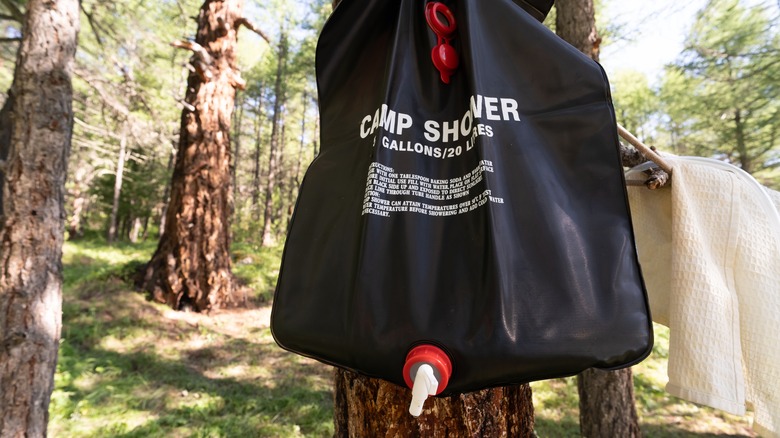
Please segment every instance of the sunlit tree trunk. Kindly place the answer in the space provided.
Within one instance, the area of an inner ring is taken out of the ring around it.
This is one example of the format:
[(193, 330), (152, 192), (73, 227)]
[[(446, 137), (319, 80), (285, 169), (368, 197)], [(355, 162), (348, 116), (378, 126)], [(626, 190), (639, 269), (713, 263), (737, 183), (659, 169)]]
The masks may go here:
[(301, 132), (299, 143), (299, 149), (295, 165), (292, 171), (291, 180), (288, 187), (287, 194), (287, 200), (288, 206), (286, 219), (289, 224), (293, 211), (295, 190), (300, 186), (300, 175), (305, 149), (306, 115), (308, 99), (309, 98), (308, 93), (304, 90), (302, 98)]
[[(159, 230), (158, 229), (159, 234), (158, 237), (161, 237), (165, 229), (166, 225), (167, 211), (168, 211), (170, 194), (171, 183), (169, 179), (166, 183), (164, 188), (162, 200), (162, 206), (160, 215)], [(177, 155), (173, 150), (169, 155), (168, 162), (166, 168), (166, 173), (171, 171), (175, 164), (176, 156)], [(175, 142), (173, 140), (171, 145), (175, 146)]]
[(236, 88), (243, 86), (236, 64), (237, 32), (242, 20), (243, 0), (206, 0), (199, 11), (197, 35), (194, 42), (179, 42), (174, 45), (192, 50), (194, 54), (191, 60), (193, 71), (189, 74), (185, 108), (182, 112), (179, 144), (171, 184), (171, 192), (164, 231), (156, 251), (146, 268), (143, 283), (144, 288), (152, 293), (155, 299), (177, 309), (186, 308), (201, 311), (220, 306), (231, 301), (234, 285), (230, 256), (230, 216), (231, 210), (230, 131)]
[(82, 220), (89, 204), (89, 193), (88, 189), (90, 181), (92, 180), (93, 170), (88, 166), (80, 166), (78, 162), (75, 166), (71, 165), (71, 177), (74, 183), (68, 192), (68, 196), (72, 201), (72, 208), (70, 217), (68, 218), (66, 227), (68, 232), (68, 239), (75, 239), (82, 236)]
[(139, 236), (143, 228), (143, 224), (140, 217), (135, 217), (132, 222), (132, 226), (129, 233), (129, 240), (133, 243), (137, 243), (139, 239)]
[(484, 390), (445, 398), (431, 398), (426, 401), (422, 415), (416, 418), (409, 415), (410, 390), (381, 380), (364, 377), (348, 371), (337, 370), (335, 378), (335, 400), (334, 407), (335, 437), (342, 437), (504, 437), (521, 438), (534, 436), (534, 415), (530, 386), (522, 385)]
[(240, 213), (235, 203), (238, 198), (238, 171), (241, 158), (241, 144), (242, 140), (241, 138), (244, 110), (243, 102), (235, 104), (238, 109), (235, 119), (233, 140), (234, 144), (234, 151), (231, 162), (231, 168), (233, 192), (232, 197), (233, 200), (232, 211), (233, 216), (236, 220), (236, 224), (240, 226)]
[[(287, 157), (284, 152), (284, 147), (287, 143), (287, 127), (284, 120), (281, 124), (281, 130), (279, 144), (282, 145), (277, 152), (277, 163), (276, 182), (279, 202), (278, 206), (272, 209), (271, 225), (278, 224), (285, 215), (285, 194), (290, 183), (289, 172), (290, 174), (290, 167), (285, 165), (285, 161)], [(272, 238), (271, 243), (275, 242), (277, 235), (272, 230)]]
[(41, 437), (46, 435), (50, 395), (53, 389), (61, 327), (62, 289), (62, 247), (64, 231), (64, 187), (73, 126), (71, 71), (79, 26), (79, 2), (75, 0), (29, 0), (12, 84), (11, 134), (6, 165), (2, 223), (0, 227), (0, 437)]
[[(632, 372), (630, 368), (620, 370), (608, 372), (594, 369), (586, 370), (578, 376), (578, 390), (580, 398), (580, 426), (581, 434), (586, 437), (641, 437), (634, 400)], [(601, 40), (595, 24), (595, 12), (593, 0), (556, 0), (556, 33), (579, 50), (596, 61), (599, 57), (599, 47)]]
[(251, 194), (251, 202), (252, 218), (255, 222), (259, 221), (260, 215), (260, 207), (259, 202), (261, 189), (260, 184), (261, 162), (260, 164), (263, 128), (263, 110), (262, 106), (263, 94), (263, 88), (261, 84), (260, 90), (260, 94), (257, 100), (255, 117), (254, 122), (254, 130), (255, 140), (253, 158), (253, 174)]
[(112, 207), (107, 236), (107, 240), (110, 244), (115, 241), (117, 237), (118, 219), (119, 208), (125, 164), (127, 155), (127, 128), (126, 123), (123, 123), (122, 132), (120, 136), (120, 149), (116, 165)]

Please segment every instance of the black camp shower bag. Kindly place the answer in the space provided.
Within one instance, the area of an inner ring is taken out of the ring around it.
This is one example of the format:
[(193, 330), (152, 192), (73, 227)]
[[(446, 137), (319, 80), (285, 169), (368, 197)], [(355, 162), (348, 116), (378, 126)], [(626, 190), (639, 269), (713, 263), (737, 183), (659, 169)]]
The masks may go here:
[[(452, 375), (444, 395), (575, 374), (591, 367), (611, 369), (632, 365), (648, 355), (652, 345), (651, 321), (637, 257), (619, 156), (615, 117), (607, 78), (601, 67), (539, 24), (552, 1), (474, 0), (443, 1), (458, 27), (446, 39), (436, 34), (426, 20), (426, 0), (343, 0), (328, 21), (318, 41), (316, 65), (321, 115), (321, 152), (306, 172), (289, 232), (273, 304), (272, 333), (281, 347), (324, 362), (404, 385), (403, 362), (412, 347), (427, 343), (443, 349), (452, 361)], [(443, 43), (456, 52), (458, 63), (446, 82), (432, 60), (432, 50)]]

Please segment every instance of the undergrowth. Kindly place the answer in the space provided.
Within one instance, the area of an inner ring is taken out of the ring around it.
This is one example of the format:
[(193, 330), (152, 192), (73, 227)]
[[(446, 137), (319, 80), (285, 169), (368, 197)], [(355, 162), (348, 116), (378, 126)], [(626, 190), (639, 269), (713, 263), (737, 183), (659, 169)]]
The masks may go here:
[[(165, 306), (147, 301), (144, 294), (133, 291), (130, 279), (137, 268), (147, 261), (156, 247), (153, 243), (107, 245), (99, 240), (89, 239), (64, 244), (64, 292), (62, 341), (50, 410), (49, 435), (55, 437), (328, 437), (334, 434), (332, 419), (332, 374), (329, 366), (282, 351), (274, 343), (267, 324), (282, 248), (261, 248), (247, 244), (233, 245), (233, 270), (247, 297), (245, 307), (216, 311), (208, 315), (172, 311)], [(656, 325), (656, 344), (652, 355), (634, 369), (637, 405), (644, 437), (725, 436), (750, 436), (746, 420), (681, 401), (664, 392), (669, 330)], [(549, 380), (532, 384), (536, 417), (536, 431), (539, 437), (579, 437), (576, 378)]]

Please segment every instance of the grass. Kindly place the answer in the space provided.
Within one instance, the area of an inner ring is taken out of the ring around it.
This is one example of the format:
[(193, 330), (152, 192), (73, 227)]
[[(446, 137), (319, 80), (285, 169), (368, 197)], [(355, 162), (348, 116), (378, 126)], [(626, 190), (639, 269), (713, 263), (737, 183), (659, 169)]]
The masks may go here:
[[(653, 351), (648, 359), (633, 367), (635, 398), (642, 432), (645, 437), (669, 438), (674, 437), (755, 437), (749, 426), (750, 418), (733, 416), (711, 408), (700, 406), (681, 400), (666, 393), (664, 388), (668, 380), (666, 373), (666, 366), (668, 358), (669, 329), (654, 323), (655, 341)], [(541, 437), (579, 437), (578, 402), (576, 377), (572, 377), (531, 383), (536, 416), (536, 432)]]
[[(233, 249), (234, 273), (249, 292), (248, 308), (218, 310), (209, 315), (177, 312), (147, 300), (125, 281), (139, 263), (149, 260), (155, 243), (106, 245), (96, 239), (65, 243), (63, 263), (65, 280), (62, 342), (50, 409), (49, 435), (53, 437), (326, 437), (333, 436), (331, 367), (283, 351), (274, 344), (268, 325), (269, 308), (282, 248), (265, 249), (237, 243)], [(727, 436), (752, 436), (747, 419), (735, 417), (675, 399), (665, 393), (668, 330), (656, 325), (657, 339), (652, 356), (634, 369), (636, 397), (643, 433), (648, 437)], [(576, 379), (568, 378), (533, 383), (537, 431), (539, 437), (579, 437)]]
[(331, 373), (328, 368), (310, 360), (284, 352), (275, 346), (268, 327), (268, 306), (256, 306), (252, 303), (270, 301), (279, 258), (278, 249), (260, 250), (242, 256), (240, 246), (235, 270), (239, 280), (257, 291), (249, 301), (249, 308), (217, 311), (209, 315), (175, 312), (161, 305), (147, 301), (142, 294), (134, 292), (123, 280), (136, 264), (149, 259), (154, 245), (119, 245), (111, 247), (91, 241), (77, 243), (66, 242), (63, 259), (65, 276), (62, 342), (50, 412), (49, 435), (56, 437), (268, 437), (327, 436), (333, 435), (332, 416)]

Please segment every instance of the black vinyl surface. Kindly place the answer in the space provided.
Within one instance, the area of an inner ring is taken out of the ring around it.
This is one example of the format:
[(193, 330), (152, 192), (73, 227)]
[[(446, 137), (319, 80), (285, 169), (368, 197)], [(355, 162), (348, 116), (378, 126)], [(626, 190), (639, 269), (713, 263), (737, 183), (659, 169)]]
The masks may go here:
[[(588, 367), (619, 368), (644, 359), (652, 347), (651, 321), (637, 257), (619, 157), (615, 118), (607, 78), (600, 66), (557, 37), (513, 0), (463, 0), (444, 2), (455, 14), (457, 29), (450, 43), (461, 59), (448, 85), (443, 83), (431, 60), (431, 50), (440, 42), (425, 20), (425, 0), (343, 0), (327, 23), (318, 42), (316, 63), (321, 114), (321, 152), (307, 170), (291, 224), (273, 304), (272, 333), (281, 347), (331, 364), (404, 385), (402, 370), (407, 351), (425, 342), (443, 348), (453, 361), (453, 373), (445, 395), (578, 373)], [(528, 1), (547, 12), (553, 2)]]

